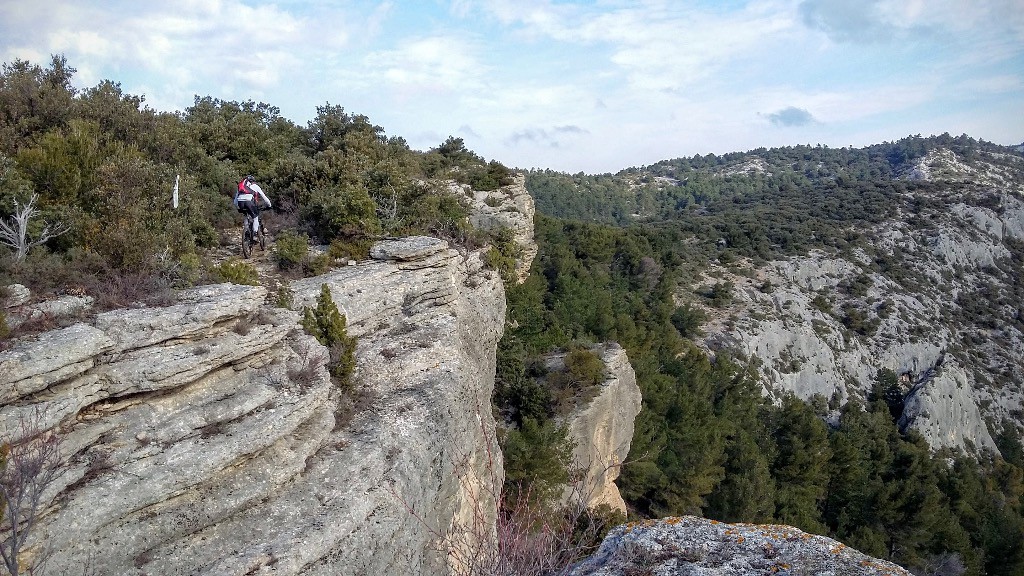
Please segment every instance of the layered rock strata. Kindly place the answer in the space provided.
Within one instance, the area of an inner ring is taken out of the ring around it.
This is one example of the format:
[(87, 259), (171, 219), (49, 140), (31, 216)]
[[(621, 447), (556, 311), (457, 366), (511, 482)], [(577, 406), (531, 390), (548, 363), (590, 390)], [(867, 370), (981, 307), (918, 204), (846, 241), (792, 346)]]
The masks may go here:
[[(8, 437), (25, 420), (60, 433), (63, 472), (44, 497), (45, 504), (23, 559), (49, 555), (48, 569), (67, 574), (233, 575), (254, 574), (440, 574), (446, 571), (438, 537), (479, 507), (489, 510), (488, 493), (503, 477), (489, 404), (494, 373), (494, 350), (504, 322), (504, 291), (495, 273), (483, 269), (478, 255), (462, 256), (437, 239), (417, 238), (385, 243), (375, 248), (375, 260), (293, 283), (294, 310), (271, 307), (264, 287), (213, 285), (184, 291), (175, 306), (111, 311), (93, 321), (50, 332), (0, 353), (0, 426)], [(325, 283), (358, 340), (353, 390), (339, 390), (324, 368), (329, 352), (299, 327), (299, 308), (313, 303)]]
[(472, 210), (469, 220), (474, 227), (492, 232), (508, 229), (521, 253), (516, 260), (516, 273), (519, 283), (524, 282), (528, 276), (531, 265), (538, 252), (538, 248), (534, 236), (534, 227), (535, 207), (534, 200), (525, 188), (525, 176), (517, 173), (512, 184), (493, 191), (475, 191), (466, 189), (466, 193), (470, 195)]

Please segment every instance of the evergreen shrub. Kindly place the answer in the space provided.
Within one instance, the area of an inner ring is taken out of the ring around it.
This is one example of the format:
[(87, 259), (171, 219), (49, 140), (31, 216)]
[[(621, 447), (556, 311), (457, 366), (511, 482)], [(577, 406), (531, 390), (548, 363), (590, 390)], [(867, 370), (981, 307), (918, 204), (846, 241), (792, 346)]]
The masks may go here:
[(356, 339), (347, 335), (346, 318), (339, 311), (331, 296), (329, 288), (323, 283), (314, 308), (304, 307), (302, 325), (307, 332), (330, 350), (330, 358), (328, 365), (329, 371), (341, 388), (348, 390), (352, 389), (351, 376), (355, 367), (354, 353), (356, 344)]
[(307, 240), (305, 236), (298, 234), (291, 230), (285, 230), (278, 234), (275, 240), (273, 254), (279, 268), (283, 271), (289, 271), (298, 269), (304, 261), (308, 253), (309, 248)]
[(233, 258), (223, 262), (215, 267), (211, 270), (212, 274), (222, 282), (228, 282), (237, 284), (250, 285), (254, 286), (259, 284), (259, 280), (257, 272), (254, 266), (245, 262)]

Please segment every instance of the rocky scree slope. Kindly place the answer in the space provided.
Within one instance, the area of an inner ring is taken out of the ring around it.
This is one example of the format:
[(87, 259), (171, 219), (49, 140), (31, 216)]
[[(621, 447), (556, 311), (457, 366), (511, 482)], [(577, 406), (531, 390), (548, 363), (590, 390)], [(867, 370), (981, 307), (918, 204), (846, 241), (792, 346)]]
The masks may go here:
[[(22, 560), (49, 555), (48, 569), (64, 573), (180, 575), (444, 573), (443, 556), (436, 553), (436, 535), (484, 503), (467, 488), (501, 482), (502, 474), (489, 404), (495, 368), (494, 351), (504, 323), (504, 291), (496, 274), (483, 268), (478, 254), (463, 255), (434, 238), (411, 238), (377, 244), (373, 260), (293, 283), (294, 311), (270, 306), (263, 287), (212, 284), (182, 292), (171, 307), (115, 310), (18, 344), (0, 354), (0, 431), (11, 435), (24, 417), (60, 434), (63, 472), (44, 498), (46, 503)], [(298, 308), (313, 303), (325, 283), (357, 340), (355, 377), (364, 405), (357, 406), (331, 382), (324, 365), (328, 351), (300, 328)]]
[[(879, 369), (893, 370), (898, 379), (902, 427), (916, 429), (936, 448), (995, 449), (993, 435), (1005, 425), (1024, 425), (1024, 384), (1019, 367), (1024, 366), (1024, 304), (1021, 299), (1024, 270), (1024, 188), (1019, 184), (1024, 162), (1014, 156), (1006, 159), (1015, 169), (979, 162), (964, 164), (951, 150), (937, 149), (906, 169), (903, 178), (942, 181), (930, 191), (909, 193), (893, 209), (892, 218), (871, 231), (873, 254), (859, 248), (848, 255), (815, 251), (807, 255), (756, 265), (748, 260), (725, 265), (713, 264), (699, 280), (678, 295), (678, 300), (703, 306), (711, 318), (701, 342), (710, 350), (731, 349), (758, 363), (767, 383), (766, 392), (775, 395), (789, 391), (806, 400), (821, 394), (834, 409), (852, 397), (866, 398)], [(722, 282), (733, 282), (732, 303), (721, 309), (713, 308), (694, 295)]]

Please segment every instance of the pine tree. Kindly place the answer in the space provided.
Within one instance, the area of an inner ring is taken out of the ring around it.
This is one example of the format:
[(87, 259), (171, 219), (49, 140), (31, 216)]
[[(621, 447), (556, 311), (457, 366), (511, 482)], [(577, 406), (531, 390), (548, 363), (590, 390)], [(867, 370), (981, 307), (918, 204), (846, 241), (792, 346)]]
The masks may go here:
[(810, 532), (827, 533), (826, 528), (822, 522), (819, 506), (825, 499), (828, 482), (828, 462), (831, 455), (826, 427), (809, 406), (791, 394), (786, 396), (774, 427), (774, 436), (778, 451), (773, 464), (773, 472), (776, 488), (776, 519)]
[(330, 291), (326, 283), (321, 285), (321, 291), (318, 296), (315, 308), (305, 307), (303, 311), (302, 327), (330, 350), (330, 360), (328, 367), (331, 374), (344, 387), (349, 387), (349, 379), (355, 367), (354, 353), (356, 344), (356, 339), (347, 335), (346, 318), (339, 311), (331, 296)]

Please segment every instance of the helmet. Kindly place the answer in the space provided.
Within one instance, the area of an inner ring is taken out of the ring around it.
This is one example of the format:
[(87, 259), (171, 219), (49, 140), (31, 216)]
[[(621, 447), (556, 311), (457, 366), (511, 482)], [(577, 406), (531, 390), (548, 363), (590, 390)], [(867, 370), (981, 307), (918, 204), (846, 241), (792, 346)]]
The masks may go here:
[(250, 174), (245, 177), (245, 180), (250, 182), (255, 180), (255, 178), (254, 176)]

